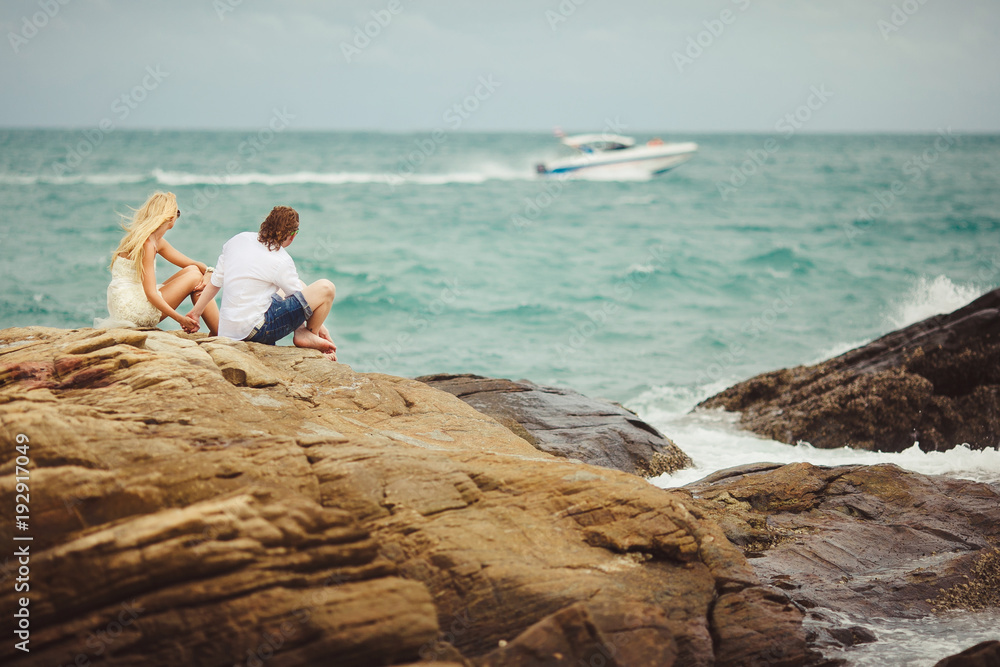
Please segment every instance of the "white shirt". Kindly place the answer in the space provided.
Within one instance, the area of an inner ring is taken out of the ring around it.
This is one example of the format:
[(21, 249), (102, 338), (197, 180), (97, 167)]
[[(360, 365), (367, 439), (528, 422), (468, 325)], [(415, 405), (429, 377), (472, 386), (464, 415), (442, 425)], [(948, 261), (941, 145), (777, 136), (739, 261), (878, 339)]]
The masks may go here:
[(271, 298), (280, 288), (287, 296), (302, 288), (293, 260), (284, 248), (273, 251), (258, 241), (256, 232), (243, 232), (230, 239), (224, 246), (211, 279), (212, 284), (222, 288), (222, 303), (220, 313), (219, 335), (238, 340), (244, 340), (255, 327), (263, 323), (264, 316), (271, 303)]

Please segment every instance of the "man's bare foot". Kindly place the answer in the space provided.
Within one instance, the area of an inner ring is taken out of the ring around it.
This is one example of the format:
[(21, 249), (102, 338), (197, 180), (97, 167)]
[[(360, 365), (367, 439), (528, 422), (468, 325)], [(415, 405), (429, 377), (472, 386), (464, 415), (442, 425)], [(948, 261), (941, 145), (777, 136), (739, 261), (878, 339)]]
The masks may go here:
[(335, 346), (329, 341), (324, 339), (310, 331), (304, 327), (300, 327), (294, 332), (293, 342), (295, 346), (306, 348), (316, 349), (331, 357), (331, 360), (336, 361)]

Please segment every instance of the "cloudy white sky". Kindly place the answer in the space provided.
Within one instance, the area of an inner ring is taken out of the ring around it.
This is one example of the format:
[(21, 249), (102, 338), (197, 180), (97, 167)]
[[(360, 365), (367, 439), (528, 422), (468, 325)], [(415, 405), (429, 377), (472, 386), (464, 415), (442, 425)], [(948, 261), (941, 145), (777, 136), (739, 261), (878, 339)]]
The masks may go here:
[[(295, 128), (401, 131), (443, 128), (446, 111), (475, 94), (481, 78), (493, 82), (462, 126), (462, 130), (602, 129), (608, 119), (618, 118), (632, 130), (770, 132), (781, 118), (806, 102), (813, 87), (832, 93), (805, 128), (815, 132), (930, 131), (949, 126), (964, 132), (1000, 130), (1000, 1), (986, 0), (515, 0), (488, 3), (468, 0), (175, 0), (4, 0), (0, 7), (0, 127), (89, 127), (110, 116), (120, 128), (239, 128), (260, 126), (277, 106), (295, 115)], [(139, 90), (123, 120), (121, 96), (129, 96), (145, 81), (150, 91)], [(352, 43), (365, 26), (374, 37)], [(147, 68), (160, 69), (160, 82), (148, 77)]]

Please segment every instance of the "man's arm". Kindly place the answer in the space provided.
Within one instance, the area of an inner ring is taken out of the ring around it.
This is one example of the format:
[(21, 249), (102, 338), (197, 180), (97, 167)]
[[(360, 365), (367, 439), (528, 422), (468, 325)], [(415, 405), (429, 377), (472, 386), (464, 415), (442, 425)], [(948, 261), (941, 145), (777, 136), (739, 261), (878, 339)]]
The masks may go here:
[(221, 289), (210, 281), (203, 290), (194, 307), (187, 315), (197, 322), (201, 317), (206, 307), (215, 297)]

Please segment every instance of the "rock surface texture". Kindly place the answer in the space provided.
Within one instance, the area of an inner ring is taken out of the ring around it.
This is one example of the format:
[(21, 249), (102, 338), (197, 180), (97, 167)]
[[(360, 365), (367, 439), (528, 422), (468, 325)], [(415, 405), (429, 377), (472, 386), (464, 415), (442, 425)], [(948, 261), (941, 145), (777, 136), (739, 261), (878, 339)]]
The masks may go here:
[(701, 504), (700, 514), (717, 520), (733, 543), (741, 545), (763, 582), (787, 591), (796, 604), (809, 611), (807, 622), (816, 635), (810, 641), (820, 646), (836, 647), (874, 640), (870, 632), (842, 620), (850, 617), (855, 624), (870, 618), (916, 618), (946, 608), (976, 609), (1000, 605), (1000, 580), (997, 569), (1000, 540), (1000, 490), (992, 485), (908, 472), (894, 465), (820, 467), (805, 463), (785, 464), (755, 464), (721, 471), (685, 488)]
[(455, 375), (439, 374), (416, 379), (458, 397), (481, 412), (492, 417), (543, 451), (558, 456), (648, 477), (676, 471), (691, 465), (691, 459), (671, 441), (630, 411), (612, 402), (590, 398), (571, 390), (538, 385), (526, 380), (515, 381), (471, 375)]
[(860, 449), (897, 452), (909, 448), (917, 440), (924, 451), (946, 450), (965, 442), (976, 450), (1000, 444), (1000, 290), (994, 290), (951, 314), (935, 316), (815, 366), (792, 368), (766, 373), (736, 385), (702, 403), (700, 407), (742, 412), (741, 426), (777, 441), (792, 443), (802, 440), (821, 448), (855, 447)]
[[(30, 557), (30, 655), (18, 652), (10, 638), (0, 645), (0, 664), (233, 665), (431, 665), (799, 665), (808, 659), (801, 613), (780, 590), (763, 585), (742, 554), (686, 492), (661, 490), (630, 474), (584, 465), (546, 454), (453, 396), (412, 380), (354, 372), (311, 351), (154, 331), (25, 329), (0, 330), (0, 500), (14, 508), (17, 435), (27, 437), (30, 480)], [(0, 592), (0, 614), (10, 620), (19, 595), (7, 584)], [(4, 521), (0, 541), (12, 545), (13, 524)]]

